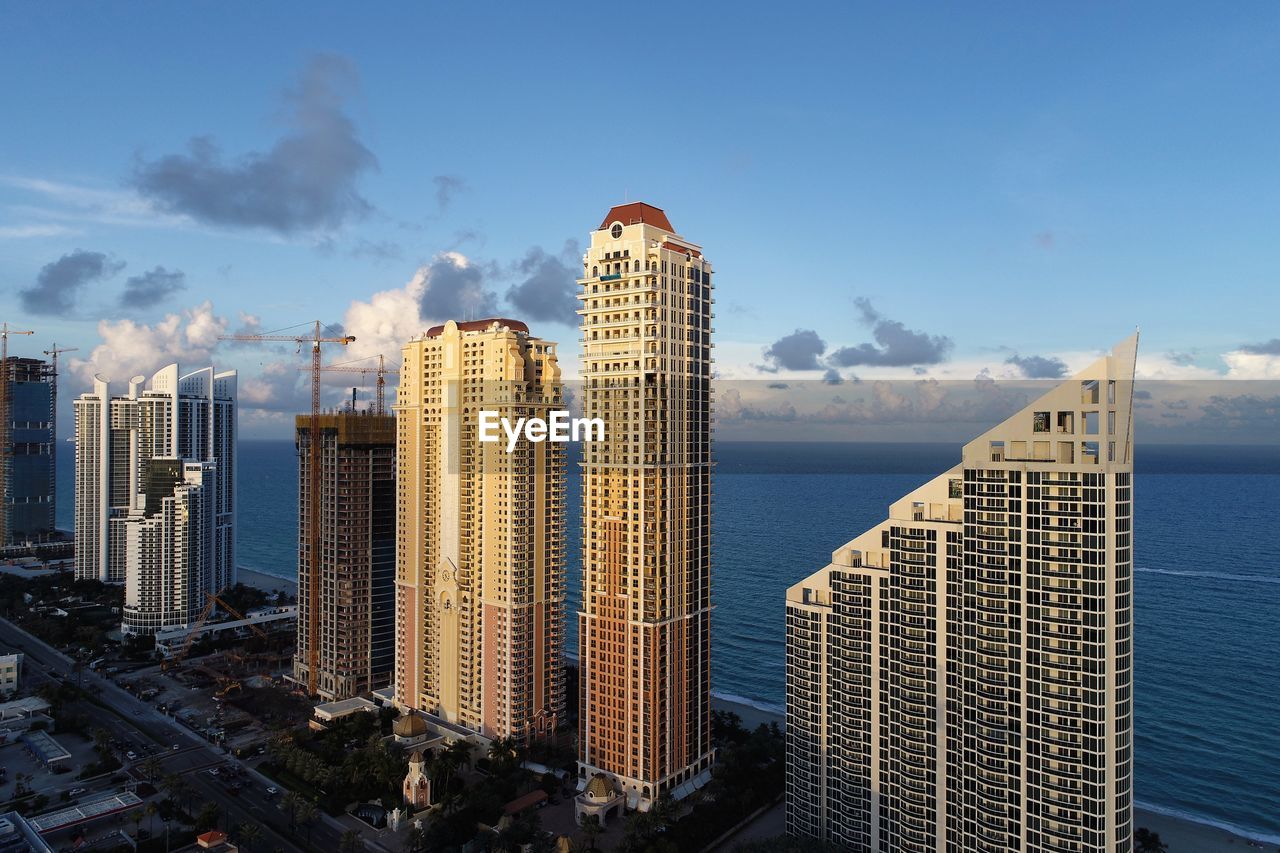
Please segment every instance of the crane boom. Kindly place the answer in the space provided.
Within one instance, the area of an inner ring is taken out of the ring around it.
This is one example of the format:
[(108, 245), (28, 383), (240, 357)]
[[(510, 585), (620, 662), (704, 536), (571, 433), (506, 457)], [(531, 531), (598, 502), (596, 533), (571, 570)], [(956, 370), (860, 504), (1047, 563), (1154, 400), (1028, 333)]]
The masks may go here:
[(376, 376), (376, 383), (377, 391), (375, 413), (381, 415), (386, 413), (385, 400), (385, 376), (390, 375), (398, 375), (399, 371), (393, 368), (389, 369), (385, 367), (384, 355), (378, 354), (378, 367), (366, 366), (354, 366), (349, 364), (331, 365), (324, 365), (319, 368), (324, 373), (346, 373), (359, 374), (363, 378), (373, 372)]

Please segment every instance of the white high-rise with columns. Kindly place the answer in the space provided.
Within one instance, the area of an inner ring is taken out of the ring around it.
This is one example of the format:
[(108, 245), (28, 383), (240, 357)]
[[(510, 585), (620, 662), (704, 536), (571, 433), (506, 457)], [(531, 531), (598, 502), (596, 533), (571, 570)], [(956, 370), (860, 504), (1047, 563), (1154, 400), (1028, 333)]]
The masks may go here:
[(190, 625), (212, 594), (236, 582), (235, 512), (237, 372), (216, 372), (211, 366), (181, 376), (178, 364), (170, 364), (149, 378), (133, 376), (123, 394), (114, 393), (110, 380), (97, 375), (93, 390), (74, 400), (76, 434), (75, 485), (76, 577), (125, 584), (124, 631), (150, 634), (159, 629)]

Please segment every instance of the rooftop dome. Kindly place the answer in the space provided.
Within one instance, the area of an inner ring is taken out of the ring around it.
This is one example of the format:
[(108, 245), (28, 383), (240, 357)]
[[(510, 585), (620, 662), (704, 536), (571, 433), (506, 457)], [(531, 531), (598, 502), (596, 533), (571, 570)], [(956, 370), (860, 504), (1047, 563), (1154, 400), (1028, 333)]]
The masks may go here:
[(407, 738), (419, 737), (428, 733), (427, 723), (418, 715), (411, 713), (405, 713), (393, 722), (393, 733), (396, 737)]
[(589, 782), (584, 792), (590, 797), (597, 800), (607, 800), (612, 798), (615, 793), (615, 788), (610, 778), (603, 774), (596, 774)]

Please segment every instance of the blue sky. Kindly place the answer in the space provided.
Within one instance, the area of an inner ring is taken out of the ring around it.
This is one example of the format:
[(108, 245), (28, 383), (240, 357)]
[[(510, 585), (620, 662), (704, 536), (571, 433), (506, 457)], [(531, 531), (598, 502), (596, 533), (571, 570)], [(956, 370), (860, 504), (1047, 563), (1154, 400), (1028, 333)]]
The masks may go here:
[[(1280, 10), (1274, 3), (1025, 5), (685, 4), (634, 9), (593, 5), (471, 4), (342, 7), (322, 4), (48, 4), (10, 8), (0, 40), (0, 319), (39, 331), (34, 343), (80, 346), (66, 390), (101, 368), (117, 379), (155, 359), (208, 357), (217, 330), (280, 328), (315, 318), (361, 327), (368, 347), (390, 349), (396, 336), (461, 298), (510, 312), (513, 286), (528, 300), (551, 298), (573, 272), (573, 251), (612, 203), (643, 199), (664, 208), (683, 235), (702, 244), (717, 268), (718, 364), (726, 376), (843, 375), (1011, 376), (1078, 367), (1141, 324), (1146, 376), (1280, 378), (1279, 242)], [(289, 353), (220, 347), (212, 357), (257, 376), (247, 405), (264, 409), (247, 431), (281, 423), (297, 389)], [(572, 345), (572, 326), (534, 307), (534, 331)], [(810, 331), (823, 347), (791, 360), (787, 339)], [(299, 171), (282, 140), (301, 139), (312, 165)], [(865, 344), (872, 358), (833, 364), (835, 350)], [(248, 186), (282, 168), (278, 194)], [(190, 155), (195, 137), (208, 139), (221, 155)]]

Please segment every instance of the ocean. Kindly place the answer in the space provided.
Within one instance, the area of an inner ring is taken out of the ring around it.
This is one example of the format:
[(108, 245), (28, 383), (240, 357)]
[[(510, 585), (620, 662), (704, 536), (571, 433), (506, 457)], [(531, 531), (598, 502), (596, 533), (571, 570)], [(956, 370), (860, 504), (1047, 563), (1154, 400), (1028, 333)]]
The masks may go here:
[[(1139, 446), (1135, 485), (1135, 798), (1142, 805), (1280, 844), (1280, 648), (1280, 447)], [(717, 443), (713, 535), (713, 688), (719, 696), (780, 712), (784, 702), (784, 589), (828, 563), (832, 551), (884, 517), (890, 502), (959, 460), (959, 444), (728, 443)], [(295, 572), (296, 462), (290, 441), (241, 441), (239, 564), (269, 574), (291, 578)], [(579, 589), (578, 468), (570, 464), (569, 613), (576, 611)], [(71, 451), (59, 453), (59, 525), (71, 528)], [(576, 648), (576, 620), (569, 619), (570, 648)]]

